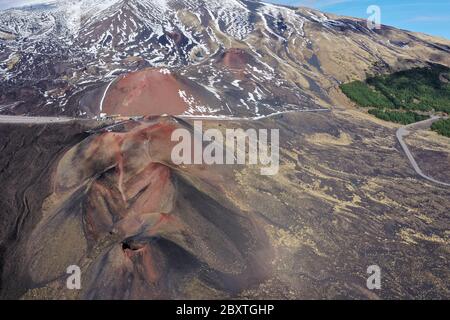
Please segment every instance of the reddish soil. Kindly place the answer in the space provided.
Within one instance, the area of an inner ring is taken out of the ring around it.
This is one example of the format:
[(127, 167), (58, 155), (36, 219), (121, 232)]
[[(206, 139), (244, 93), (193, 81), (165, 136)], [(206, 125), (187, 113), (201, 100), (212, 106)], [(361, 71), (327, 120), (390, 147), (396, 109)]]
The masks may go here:
[(119, 78), (109, 89), (103, 105), (103, 112), (112, 115), (132, 116), (153, 115), (160, 115), (164, 114), (173, 115), (179, 115), (184, 113), (189, 107), (185, 100), (180, 95), (180, 91), (184, 91), (188, 99), (192, 99), (199, 100), (189, 87), (187, 81), (179, 76), (159, 69), (145, 69), (140, 71), (128, 74)]
[(223, 53), (218, 62), (229, 68), (235, 70), (241, 70), (245, 69), (246, 65), (251, 62), (251, 56), (244, 50), (236, 48), (233, 48)]
[[(130, 121), (83, 136), (81, 141), (75, 141), (67, 148), (59, 148), (47, 180), (52, 183), (43, 191), (38, 191), (45, 199), (45, 204), (35, 209), (39, 214), (39, 220), (34, 222), (20, 250), (22, 282), (24, 288), (51, 287), (55, 296), (64, 297), (67, 293), (65, 273), (67, 266), (75, 264), (82, 268), (83, 286), (81, 291), (73, 292), (81, 299), (164, 299), (188, 296), (198, 291), (185, 285), (194, 279), (212, 278), (214, 288), (232, 294), (263, 281), (271, 271), (269, 261), (268, 240), (256, 216), (242, 212), (233, 204), (234, 168), (220, 166), (184, 165), (178, 166), (171, 161), (171, 152), (176, 142), (171, 141), (172, 131), (182, 128), (192, 131), (191, 125), (171, 117), (148, 117), (139, 121)], [(22, 290), (15, 295), (25, 294)]]

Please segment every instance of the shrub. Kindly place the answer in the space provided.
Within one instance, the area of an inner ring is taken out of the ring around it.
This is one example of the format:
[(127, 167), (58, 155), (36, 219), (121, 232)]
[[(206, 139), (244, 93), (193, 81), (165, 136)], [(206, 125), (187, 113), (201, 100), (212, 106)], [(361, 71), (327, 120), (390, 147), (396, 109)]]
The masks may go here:
[(435, 110), (450, 113), (450, 83), (448, 80), (450, 77), (450, 69), (444, 66), (434, 65), (430, 67), (420, 68), (416, 68), (387, 75), (378, 76), (369, 78), (364, 82), (356, 81), (341, 85), (341, 89), (349, 98), (362, 107), (368, 107), (386, 109), (386, 108), (395, 109), (430, 111)]
[(360, 106), (365, 107), (382, 107), (380, 108), (394, 107), (391, 101), (382, 94), (370, 88), (367, 84), (360, 81), (354, 81), (349, 83), (341, 85), (341, 89), (349, 98)]
[(442, 135), (449, 137), (450, 137), (450, 119), (444, 119), (436, 122), (432, 125), (431, 129)]
[(405, 112), (377, 109), (372, 109), (368, 112), (380, 119), (387, 121), (403, 124), (405, 125), (425, 120), (429, 118), (428, 116), (421, 115), (415, 112), (409, 111)]

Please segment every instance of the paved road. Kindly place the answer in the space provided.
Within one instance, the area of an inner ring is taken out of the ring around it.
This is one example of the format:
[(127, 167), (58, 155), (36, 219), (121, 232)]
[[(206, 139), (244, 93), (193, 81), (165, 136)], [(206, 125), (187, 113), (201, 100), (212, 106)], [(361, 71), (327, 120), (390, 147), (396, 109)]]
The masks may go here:
[(60, 117), (39, 117), (17, 116), (12, 116), (0, 115), (0, 123), (22, 124), (38, 124), (59, 123), (64, 123), (76, 120), (77, 119), (72, 118)]
[[(66, 123), (71, 121), (82, 120), (86, 119), (82, 119), (63, 117), (40, 117), (18, 116), (14, 116), (0, 115), (0, 124), (4, 123), (13, 124), (39, 124), (62, 123)], [(303, 110), (282, 112), (271, 114), (271, 115), (248, 118), (231, 117), (223, 116), (179, 116), (175, 117), (184, 120), (203, 120), (226, 121), (252, 121), (264, 119), (273, 117), (284, 114), (300, 112), (329, 112), (331, 109), (313, 109), (311, 110)], [(105, 128), (94, 130), (89, 132), (93, 133), (101, 131), (110, 130), (115, 127), (120, 125), (126, 121), (121, 121), (113, 124)]]
[(326, 112), (330, 112), (331, 109), (322, 108), (324, 109), (314, 109), (296, 110), (280, 112), (277, 112), (269, 115), (252, 117), (242, 117), (216, 116), (212, 116), (204, 115), (206, 116), (189, 115), (175, 116), (178, 118), (185, 120), (204, 120), (227, 121), (255, 121), (274, 117), (279, 116), (284, 114), (297, 113), (305, 113)]
[[(446, 186), (450, 186), (450, 183), (442, 182), (424, 174), (415, 160), (403, 138), (410, 133), (407, 129), (418, 128), (422, 128), (420, 129), (428, 128), (430, 125), (441, 118), (434, 115), (432, 118), (400, 128), (396, 133), (397, 138), (402, 148), (415, 171), (422, 177), (427, 180), (434, 183)], [(38, 117), (16, 116), (10, 116), (0, 115), (0, 123), (19, 124), (38, 124), (61, 123), (65, 123), (76, 120), (75, 118), (55, 117)], [(204, 120), (227, 121), (244, 121), (259, 120), (273, 117), (284, 114), (300, 112), (329, 112), (329, 109), (316, 109), (314, 110), (308, 110), (290, 111), (271, 114), (271, 115), (247, 118), (212, 116), (179, 116), (179, 118), (186, 120)], [(105, 129), (109, 129), (118, 125), (117, 123)]]
[(432, 118), (400, 128), (396, 134), (398, 140), (401, 146), (412, 166), (416, 172), (418, 174), (425, 179), (431, 182), (442, 185), (446, 186), (450, 186), (450, 183), (439, 181), (423, 173), (419, 166), (415, 160), (403, 138), (411, 132), (407, 129), (418, 128), (426, 128), (432, 125), (432, 124), (440, 119), (440, 117), (434, 116)]
[[(210, 116), (206, 115), (204, 116), (188, 115), (172, 116), (176, 119), (179, 119), (184, 121), (189, 120), (198, 120), (221, 121), (255, 121), (269, 118), (285, 114), (296, 113), (300, 112), (304, 113), (308, 112), (312, 113), (313, 112), (329, 112), (332, 110), (323, 108), (325, 109), (315, 109), (303, 110), (280, 112), (276, 113), (265, 116), (251, 117), (246, 118), (242, 117), (215, 116)], [(126, 122), (126, 120), (122, 120), (106, 127), (90, 131), (88, 133), (96, 133), (100, 132), (109, 131), (121, 125)], [(138, 120), (145, 117), (133, 117)], [(168, 116), (166, 115), (160, 115), (163, 116)]]

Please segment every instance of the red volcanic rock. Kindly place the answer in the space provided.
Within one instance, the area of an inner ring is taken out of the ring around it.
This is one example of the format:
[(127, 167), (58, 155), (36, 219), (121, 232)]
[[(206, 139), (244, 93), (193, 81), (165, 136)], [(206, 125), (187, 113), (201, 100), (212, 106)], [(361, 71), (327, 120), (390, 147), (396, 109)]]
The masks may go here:
[(59, 158), (53, 178), (54, 185), (53, 194), (48, 198), (43, 218), (30, 235), (26, 256), (29, 276), (37, 283), (50, 283), (64, 271), (67, 266), (75, 263), (81, 267), (85, 276), (80, 298), (95, 299), (151, 299), (175, 297), (182, 286), (172, 279), (182, 279), (181, 284), (193, 277), (203, 277), (206, 271), (213, 278), (218, 289), (231, 293), (239, 291), (265, 279), (271, 267), (265, 263), (271, 255), (266, 236), (255, 217), (247, 213), (243, 214), (230, 200), (234, 177), (233, 171), (230, 167), (211, 166), (206, 171), (204, 166), (188, 165), (178, 166), (171, 162), (171, 151), (175, 143), (171, 141), (172, 132), (181, 127), (192, 130), (189, 125), (169, 117), (151, 117), (140, 121), (128, 121), (115, 131), (101, 131), (87, 138), (67, 151)]
[(183, 114), (191, 105), (201, 104), (200, 100), (187, 80), (164, 69), (145, 69), (140, 71), (121, 76), (109, 89), (103, 105), (103, 112), (112, 115), (132, 116), (153, 115), (160, 115), (164, 114), (173, 115), (178, 115)]
[(241, 70), (245, 69), (246, 65), (251, 62), (251, 57), (245, 50), (236, 48), (232, 48), (223, 53), (218, 62), (231, 69), (240, 70)]

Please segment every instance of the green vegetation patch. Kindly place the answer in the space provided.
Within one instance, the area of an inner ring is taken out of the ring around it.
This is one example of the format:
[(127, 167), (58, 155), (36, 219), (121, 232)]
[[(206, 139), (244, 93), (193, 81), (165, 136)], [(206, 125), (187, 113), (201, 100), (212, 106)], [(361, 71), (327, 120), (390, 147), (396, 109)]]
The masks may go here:
[[(369, 78), (364, 82), (360, 81), (355, 81), (341, 85), (340, 87), (343, 93), (350, 99), (361, 107), (365, 107), (370, 108), (369, 113), (380, 119), (405, 125), (425, 120), (430, 117), (426, 115), (435, 112), (441, 112), (450, 113), (450, 68), (439, 65), (422, 68), (416, 68), (387, 75), (376, 76)], [(433, 124), (432, 129), (442, 135), (450, 137), (450, 120), (442, 120)]]
[(378, 76), (369, 78), (365, 82), (357, 81), (341, 85), (341, 89), (349, 98), (360, 106), (364, 107), (381, 108), (427, 111), (440, 111), (450, 113), (450, 68), (438, 65), (424, 68), (416, 68), (387, 75)]
[(379, 109), (372, 109), (368, 111), (370, 115), (371, 114), (382, 120), (398, 123), (406, 125), (417, 122), (425, 120), (429, 118), (428, 116), (422, 115), (415, 112), (410, 111), (404, 112)]
[(393, 103), (381, 93), (370, 88), (366, 83), (359, 81), (354, 81), (349, 83), (341, 85), (341, 90), (353, 101), (362, 107), (371, 107), (390, 108), (394, 107)]
[(443, 119), (433, 123), (433, 124), (431, 128), (434, 132), (435, 131), (440, 134), (447, 137), (450, 137), (450, 119)]

